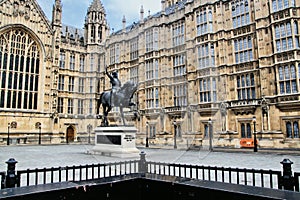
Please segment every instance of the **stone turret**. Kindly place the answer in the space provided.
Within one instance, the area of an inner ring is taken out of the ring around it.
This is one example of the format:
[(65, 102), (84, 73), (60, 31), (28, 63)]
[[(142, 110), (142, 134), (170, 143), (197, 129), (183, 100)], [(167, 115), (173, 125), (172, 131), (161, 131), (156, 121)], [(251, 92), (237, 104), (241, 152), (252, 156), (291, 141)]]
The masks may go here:
[[(52, 80), (51, 85), (51, 102), (52, 100), (51, 107), (51, 114), (53, 122), (55, 124), (58, 120), (57, 108), (58, 96), (58, 78), (59, 64), (61, 39), (62, 23), (62, 7), (61, 0), (55, 0), (55, 2), (53, 6), (52, 15), (52, 28), (54, 32), (53, 39), (53, 51), (51, 57), (53, 58), (52, 63), (52, 69), (51, 76)], [(54, 133), (58, 130), (53, 130)]]
[(55, 4), (53, 5), (52, 16), (52, 24), (53, 28), (55, 26), (57, 26), (61, 27), (62, 25), (62, 9), (61, 0), (55, 0)]
[(107, 23), (105, 10), (100, 0), (93, 0), (92, 4), (88, 7), (85, 23), (85, 30), (86, 40), (87, 44), (99, 44), (103, 42), (106, 38), (107, 34), (107, 31), (109, 31), (109, 27)]

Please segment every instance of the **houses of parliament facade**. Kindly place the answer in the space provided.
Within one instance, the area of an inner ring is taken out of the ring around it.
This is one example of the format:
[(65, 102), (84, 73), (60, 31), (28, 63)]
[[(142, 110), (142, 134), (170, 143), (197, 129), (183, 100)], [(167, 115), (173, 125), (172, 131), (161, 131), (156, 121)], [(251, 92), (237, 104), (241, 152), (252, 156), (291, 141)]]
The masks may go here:
[[(99, 126), (101, 122), (96, 112), (97, 100), (103, 91), (109, 90), (111, 86), (105, 72), (105, 66), (110, 72), (117, 71), (122, 84), (129, 80), (138, 84), (138, 89), (132, 99), (137, 105), (127, 109), (125, 113), (127, 124), (137, 127), (137, 145), (145, 145), (147, 137), (150, 146), (188, 148), (192, 146), (204, 146), (209, 144), (210, 135), (213, 147), (242, 148), (242, 141), (251, 142), (256, 135), (259, 148), (300, 148), (299, 128), (300, 118), (300, 50), (299, 39), (300, 3), (296, 0), (162, 0), (160, 12), (153, 14), (145, 12), (142, 6), (139, 12), (140, 20), (128, 25), (125, 17), (119, 21), (124, 25), (121, 30), (111, 31), (106, 18), (106, 12), (100, 0), (92, 0), (87, 12), (83, 29), (65, 25), (62, 21), (62, 0), (53, 0), (52, 20), (48, 20), (36, 0), (0, 0), (0, 144), (6, 144), (8, 139), (13, 143), (36, 143), (40, 134), (43, 143), (87, 142), (93, 140), (95, 127)], [(121, 124), (118, 108), (114, 108), (109, 115), (110, 124)]]

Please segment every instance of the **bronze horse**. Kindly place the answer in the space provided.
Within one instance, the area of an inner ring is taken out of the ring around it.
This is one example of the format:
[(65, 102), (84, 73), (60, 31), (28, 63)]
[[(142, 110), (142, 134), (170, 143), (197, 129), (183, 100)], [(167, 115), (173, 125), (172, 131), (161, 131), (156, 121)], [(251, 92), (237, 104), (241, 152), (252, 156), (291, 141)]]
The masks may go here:
[(135, 105), (135, 104), (131, 102), (133, 95), (137, 89), (137, 85), (132, 82), (133, 81), (127, 81), (114, 96), (114, 99), (111, 99), (111, 95), (112, 95), (111, 91), (106, 91), (102, 93), (101, 94), (99, 99), (97, 99), (97, 108), (96, 113), (98, 116), (101, 103), (102, 105), (103, 111), (103, 115), (101, 125), (105, 127), (109, 125), (109, 123), (107, 117), (109, 113), (112, 109), (111, 100), (114, 102), (114, 106), (120, 108), (120, 112), (122, 121), (124, 126), (126, 125), (124, 117), (123, 108), (129, 107)]

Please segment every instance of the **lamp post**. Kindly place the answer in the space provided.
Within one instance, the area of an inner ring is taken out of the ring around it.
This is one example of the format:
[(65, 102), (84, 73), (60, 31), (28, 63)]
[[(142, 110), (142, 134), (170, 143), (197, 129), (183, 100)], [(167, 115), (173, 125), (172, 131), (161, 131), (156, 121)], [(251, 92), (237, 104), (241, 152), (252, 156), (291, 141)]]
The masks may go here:
[(257, 117), (253, 116), (253, 120), (254, 130), (254, 152), (257, 152), (258, 151), (257, 148), (256, 133), (256, 118)]
[(11, 125), (12, 124), (8, 123), (8, 134), (7, 141), (7, 145), (10, 145), (10, 129)]
[(38, 124), (39, 134), (39, 145), (41, 145), (41, 123)]
[(212, 142), (213, 130), (212, 121), (210, 117), (208, 121), (209, 127), (209, 151), (213, 151)]
[(149, 143), (148, 132), (148, 127), (149, 125), (147, 121), (146, 123), (146, 142), (145, 146), (148, 148), (149, 147)]
[(174, 119), (173, 123), (174, 127), (174, 149), (177, 149), (177, 123)]
[(91, 142), (90, 137), (92, 126), (90, 123), (87, 127), (88, 131), (88, 135), (89, 133), (88, 138), (88, 142), (90, 145)]

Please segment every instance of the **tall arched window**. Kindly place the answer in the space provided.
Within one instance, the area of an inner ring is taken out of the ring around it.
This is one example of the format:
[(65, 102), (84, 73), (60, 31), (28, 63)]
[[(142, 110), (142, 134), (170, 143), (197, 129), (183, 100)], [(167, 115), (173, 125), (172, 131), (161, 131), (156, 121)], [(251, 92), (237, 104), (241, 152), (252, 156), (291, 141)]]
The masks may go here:
[(0, 35), (0, 75), (1, 79), (0, 96), (0, 108), (9, 109), (16, 109), (35, 110), (37, 109), (38, 95), (40, 59), (40, 52), (39, 47), (36, 41), (28, 34), (24, 30), (20, 29), (12, 29)]
[(299, 126), (297, 121), (293, 123), (294, 134), (294, 138), (299, 138)]
[(207, 137), (208, 135), (209, 128), (207, 124), (205, 124), (204, 127), (204, 137)]
[(291, 122), (286, 122), (286, 133), (288, 138), (291, 138), (292, 136), (292, 129)]
[(298, 24), (296, 20), (294, 23), (294, 33), (295, 31), (294, 37), (295, 35), (295, 40), (296, 48), (299, 48), (300, 47), (299, 42), (299, 37), (298, 33), (299, 35), (298, 28)]
[(241, 124), (241, 138), (246, 138), (245, 128), (245, 124)]
[(250, 123), (247, 123), (247, 138), (251, 138), (252, 137), (251, 134), (252, 136), (251, 131), (251, 127)]
[(242, 123), (241, 126), (241, 138), (250, 138), (252, 137), (252, 133), (251, 124), (249, 123)]

